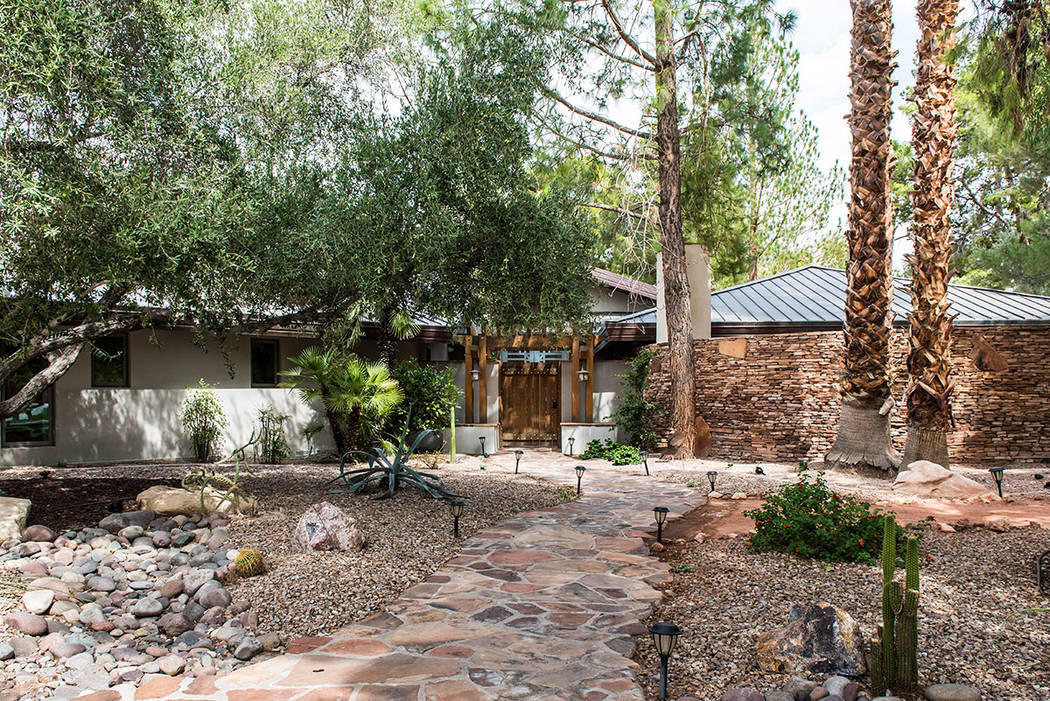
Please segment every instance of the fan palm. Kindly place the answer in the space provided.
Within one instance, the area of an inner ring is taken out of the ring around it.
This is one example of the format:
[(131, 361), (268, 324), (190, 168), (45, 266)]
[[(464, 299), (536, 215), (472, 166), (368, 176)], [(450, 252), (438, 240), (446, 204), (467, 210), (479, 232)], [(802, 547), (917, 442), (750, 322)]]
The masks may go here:
[(948, 56), (955, 44), (953, 32), (959, 11), (958, 0), (920, 0), (918, 7), (920, 35), (914, 97), (916, 108), (913, 118), (913, 149), (915, 153), (912, 233), (914, 253), (907, 258), (912, 270), (912, 312), (909, 317), (909, 380), (907, 394), (908, 432), (904, 461), (929, 460), (947, 466), (948, 458), (946, 438), (951, 419), (949, 402), (954, 387), (950, 375), (950, 354), (952, 322), (946, 297), (952, 254), (950, 215), (953, 199), (952, 171), (954, 146), (958, 128), (955, 113), (955, 75)]
[(894, 58), (891, 46), (892, 12), (890, 0), (852, 0), (850, 126), (853, 142), (850, 166), (850, 195), (847, 236), (849, 251), (845, 313), (844, 372), (841, 389), (843, 397), (837, 438), (825, 461), (833, 466), (871, 466), (888, 470), (900, 464), (889, 437), (889, 412), (892, 407), (889, 355), (891, 332), (891, 254), (892, 215), (890, 193), (892, 146), (890, 135)]
[(342, 354), (334, 349), (322, 350), (311, 346), (292, 359), (293, 369), (280, 373), (285, 379), (282, 386), (295, 388), (305, 402), (321, 399), (339, 453), (344, 454), (359, 445), (364, 421), (375, 427), (403, 398), (403, 393), (385, 365)]

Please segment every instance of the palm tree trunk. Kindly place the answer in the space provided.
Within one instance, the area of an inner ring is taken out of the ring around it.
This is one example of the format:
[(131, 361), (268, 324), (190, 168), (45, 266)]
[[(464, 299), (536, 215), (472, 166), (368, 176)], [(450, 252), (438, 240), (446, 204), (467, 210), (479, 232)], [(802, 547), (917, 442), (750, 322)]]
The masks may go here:
[(654, 2), (655, 42), (657, 65), (655, 77), (658, 106), (657, 131), (659, 194), (658, 211), (661, 237), (662, 271), (665, 309), (668, 333), (669, 367), (672, 392), (672, 416), (673, 444), (679, 457), (690, 458), (694, 456), (696, 432), (694, 357), (689, 285), (687, 276), (684, 239), (681, 214), (680, 138), (676, 94), (676, 67), (673, 49), (673, 21), (669, 2)]
[(336, 446), (337, 453), (341, 456), (348, 452), (351, 448), (348, 442), (342, 425), (342, 421), (336, 412), (330, 409), (326, 409), (325, 411), (328, 422), (333, 435), (333, 440)]
[(851, 54), (851, 110), (849, 118), (853, 144), (850, 171), (849, 229), (847, 235), (849, 250), (845, 312), (844, 371), (841, 388), (843, 397), (837, 439), (825, 459), (829, 466), (853, 467), (866, 466), (889, 470), (898, 467), (900, 459), (893, 449), (889, 432), (889, 414), (892, 406), (889, 364), (892, 278), (891, 261), (892, 221), (890, 186), (892, 163), (891, 123), (894, 52), (891, 47), (892, 17), (890, 0), (851, 0), (853, 15)]
[(393, 326), (392, 315), (388, 313), (384, 313), (380, 319), (377, 334), (378, 360), (384, 364), (389, 369), (393, 370), (396, 359), (397, 339)]
[(950, 374), (950, 357), (952, 322), (946, 297), (952, 253), (950, 213), (954, 197), (952, 175), (953, 158), (957, 129), (954, 92), (956, 80), (947, 56), (956, 43), (953, 33), (959, 10), (957, 0), (919, 0), (918, 7), (920, 35), (914, 98), (917, 108), (913, 118), (913, 149), (915, 156), (912, 233), (914, 253), (907, 258), (913, 273), (911, 284), (912, 312), (909, 317), (909, 339), (907, 407), (909, 428), (905, 453), (905, 464), (918, 460), (928, 460), (948, 466), (947, 433), (951, 423), (950, 398), (954, 387)]

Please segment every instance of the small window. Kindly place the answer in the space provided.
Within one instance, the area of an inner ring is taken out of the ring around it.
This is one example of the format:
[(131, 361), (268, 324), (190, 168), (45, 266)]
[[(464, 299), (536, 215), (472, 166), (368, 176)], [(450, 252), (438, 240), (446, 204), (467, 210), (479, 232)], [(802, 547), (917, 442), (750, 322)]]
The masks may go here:
[(91, 356), (91, 381), (92, 387), (128, 387), (128, 339), (126, 335), (117, 335), (98, 338), (92, 341)]
[[(52, 386), (39, 393), (30, 405), (16, 415), (2, 420), (0, 441), (4, 446), (23, 445), (52, 445), (54, 425), (54, 392)], [(47, 365), (44, 361), (32, 363), (16, 372), (4, 385), (0, 394), (4, 398), (9, 398), (15, 394), (38, 372)]]
[(277, 385), (278, 381), (277, 373), (278, 369), (278, 341), (273, 340), (251, 339), (251, 363), (250, 374), (252, 387), (273, 387)]

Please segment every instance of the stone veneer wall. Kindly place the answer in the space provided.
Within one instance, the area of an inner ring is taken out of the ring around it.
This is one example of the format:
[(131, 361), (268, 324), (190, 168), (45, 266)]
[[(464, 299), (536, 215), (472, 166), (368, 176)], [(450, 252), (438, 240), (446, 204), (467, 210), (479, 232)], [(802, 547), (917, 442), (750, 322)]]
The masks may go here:
[[(696, 410), (709, 424), (712, 437), (710, 456), (720, 458), (744, 458), (774, 461), (821, 460), (836, 436), (840, 397), (837, 382), (841, 368), (842, 334), (836, 331), (723, 337), (696, 341)], [(999, 464), (1015, 462), (1050, 462), (1050, 328), (1043, 326), (956, 329), (953, 351), (955, 390), (953, 405), (956, 427), (949, 437), (949, 450), (953, 460), (969, 464)], [(895, 446), (903, 451), (906, 417), (902, 399), (906, 377), (907, 331), (897, 329), (893, 345), (894, 396), (898, 403), (893, 412), (892, 429)], [(649, 397), (665, 408), (665, 418), (671, 405), (665, 346), (656, 346), (660, 354), (653, 360)], [(976, 337), (981, 336), (1010, 363), (1007, 371), (981, 371), (970, 357)], [(666, 440), (668, 420), (664, 418), (661, 435)]]

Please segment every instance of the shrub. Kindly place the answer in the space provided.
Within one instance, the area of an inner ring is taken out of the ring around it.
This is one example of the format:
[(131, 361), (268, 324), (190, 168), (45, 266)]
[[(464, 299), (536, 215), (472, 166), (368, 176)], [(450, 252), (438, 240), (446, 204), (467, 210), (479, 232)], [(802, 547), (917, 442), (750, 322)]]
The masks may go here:
[(406, 421), (410, 421), (409, 433), (423, 430), (442, 431), (448, 424), (450, 411), (458, 405), (460, 390), (455, 383), (452, 369), (431, 365), (423, 365), (413, 359), (400, 362), (391, 373), (404, 395), (404, 400), (392, 410), (387, 424), (392, 435), (396, 435), (404, 426)]
[(638, 448), (630, 445), (620, 444), (608, 439), (604, 443), (597, 439), (589, 442), (586, 449), (579, 457), (584, 460), (596, 458), (609, 460), (615, 465), (641, 464), (641, 456)]
[(661, 410), (658, 405), (645, 399), (644, 393), (648, 384), (649, 366), (656, 352), (652, 350), (642, 350), (633, 358), (627, 362), (627, 371), (620, 376), (623, 389), (620, 394), (620, 404), (610, 417), (629, 440), (631, 444), (645, 450), (651, 450), (656, 446), (657, 436), (653, 426)]
[(190, 388), (183, 404), (180, 419), (182, 426), (189, 432), (195, 457), (200, 462), (208, 462), (213, 455), (219, 437), (227, 422), (221, 403), (213, 390), (213, 386), (200, 379), (196, 388)]
[(281, 463), (292, 454), (285, 435), (284, 424), (289, 416), (276, 411), (272, 406), (259, 411), (260, 428), (258, 441), (256, 444), (259, 458), (262, 462), (272, 464)]
[(839, 495), (829, 488), (822, 474), (813, 475), (803, 471), (797, 481), (764, 495), (765, 503), (759, 508), (744, 513), (756, 522), (756, 532), (749, 538), (748, 545), (754, 551), (779, 551), (822, 560), (873, 563), (881, 553), (885, 515), (877, 511), (873, 511), (870, 504), (849, 496)]

